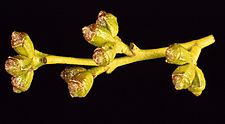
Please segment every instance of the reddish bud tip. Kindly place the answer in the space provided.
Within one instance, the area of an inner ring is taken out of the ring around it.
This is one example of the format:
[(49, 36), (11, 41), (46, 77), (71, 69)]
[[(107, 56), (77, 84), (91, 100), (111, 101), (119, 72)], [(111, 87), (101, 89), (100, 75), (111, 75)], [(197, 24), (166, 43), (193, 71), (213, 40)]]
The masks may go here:
[(15, 47), (23, 45), (24, 42), (23, 39), (27, 34), (23, 32), (18, 32), (14, 31), (11, 36), (12, 40), (11, 38), (11, 44), (12, 48), (16, 48)]
[(83, 28), (82, 29), (83, 36), (85, 39), (85, 40), (89, 42), (92, 41), (93, 38), (96, 33), (95, 31), (96, 27), (96, 24), (92, 24), (88, 26), (86, 26)]

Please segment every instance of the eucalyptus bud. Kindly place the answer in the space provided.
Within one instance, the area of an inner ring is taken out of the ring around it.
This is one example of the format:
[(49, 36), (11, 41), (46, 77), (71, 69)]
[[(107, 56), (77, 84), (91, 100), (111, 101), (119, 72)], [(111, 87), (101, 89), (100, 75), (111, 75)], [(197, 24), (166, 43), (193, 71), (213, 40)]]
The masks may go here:
[(72, 98), (73, 97), (85, 97), (87, 95), (91, 88), (93, 84), (94, 78), (90, 72), (86, 71), (84, 72), (79, 73), (74, 76), (69, 80), (66, 81), (68, 85), (69, 92)]
[(111, 33), (111, 34), (114, 38), (118, 33), (119, 29), (117, 20), (117, 16), (116, 18), (113, 14), (109, 13), (104, 12), (106, 11), (100, 11), (98, 15), (98, 19), (96, 20), (96, 24), (104, 27), (108, 27), (107, 28)]
[(175, 86), (176, 91), (177, 90), (186, 89), (191, 85), (193, 80), (195, 76), (195, 66), (192, 64), (187, 64), (179, 66), (175, 69), (175, 70), (172, 75), (172, 81)]
[(30, 68), (32, 63), (32, 60), (31, 59), (24, 56), (18, 55), (13, 57), (9, 56), (5, 63), (5, 70), (10, 74), (14, 76), (19, 76), (26, 73)]
[(62, 79), (67, 80), (71, 79), (73, 77), (79, 73), (82, 72), (86, 71), (87, 69), (84, 68), (79, 66), (69, 66), (71, 67), (66, 67), (61, 73), (60, 75)]
[(191, 53), (182, 46), (178, 44), (175, 43), (175, 44), (169, 46), (166, 50), (166, 62), (172, 64), (182, 65), (188, 63), (193, 63), (193, 61)]
[(96, 48), (94, 51), (94, 53), (92, 57), (96, 64), (99, 65), (103, 66), (107, 65), (114, 60), (114, 59), (116, 55), (115, 43), (109, 42), (105, 44), (100, 48)]
[(12, 37), (11, 41), (11, 45), (12, 47), (18, 54), (31, 58), (34, 56), (34, 47), (32, 42), (29, 36), (24, 32), (18, 32), (14, 31), (11, 36)]
[(194, 94), (196, 96), (202, 95), (201, 94), (204, 89), (205, 89), (206, 85), (206, 81), (204, 77), (204, 75), (201, 69), (196, 66), (195, 70), (196, 72), (195, 77), (192, 83), (192, 85), (187, 89)]
[(28, 71), (28, 72), (22, 75), (16, 77), (12, 77), (11, 79), (11, 83), (13, 86), (13, 90), (15, 93), (19, 93), (27, 91), (29, 88), (33, 79), (34, 71)]
[(82, 27), (82, 32), (85, 39), (87, 41), (91, 44), (98, 47), (102, 46), (104, 43), (109, 42), (114, 42), (114, 39), (109, 30), (107, 30), (107, 28), (100, 26), (99, 26), (95, 24), (90, 24), (92, 25), (86, 26), (83, 28)]

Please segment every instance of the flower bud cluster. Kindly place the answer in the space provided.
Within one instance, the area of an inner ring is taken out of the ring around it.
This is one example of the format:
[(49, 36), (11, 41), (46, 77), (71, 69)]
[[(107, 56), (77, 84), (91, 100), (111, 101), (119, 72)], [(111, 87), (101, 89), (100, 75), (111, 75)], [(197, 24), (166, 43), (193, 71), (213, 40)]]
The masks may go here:
[(188, 89), (191, 92), (196, 96), (202, 95), (201, 94), (204, 89), (205, 89), (206, 83), (203, 72), (201, 70), (196, 64), (197, 59), (195, 58), (196, 54), (200, 54), (201, 49), (193, 46), (191, 50), (189, 51), (185, 49), (185, 48), (178, 44), (173, 44), (168, 47), (165, 54), (166, 54), (166, 61), (167, 63), (179, 65), (172, 74), (172, 81), (174, 85), (176, 90)]
[(33, 78), (34, 72), (37, 68), (44, 64), (43, 58), (43, 54), (40, 52), (35, 51), (33, 44), (30, 38), (27, 33), (22, 32), (18, 32), (14, 31), (11, 36), (12, 37), (11, 42), (11, 44), (12, 48), (20, 55), (16, 55), (12, 57), (10, 56), (9, 56), (5, 63), (5, 69), (11, 76), (12, 74), (11, 83), (13, 86), (13, 91), (17, 93), (19, 93), (24, 92), (28, 90), (31, 84)]
[(132, 52), (127, 45), (123, 43), (119, 37), (117, 36), (119, 29), (116, 17), (110, 13), (106, 13), (105, 11), (100, 11), (97, 18), (96, 23), (92, 24), (89, 25), (82, 28), (82, 32), (85, 40), (89, 42), (91, 44), (97, 47), (99, 47), (94, 50), (93, 59), (97, 65), (101, 65), (102, 66), (107, 65), (111, 62), (112, 62), (115, 57), (117, 53), (121, 53), (131, 56), (133, 55)]

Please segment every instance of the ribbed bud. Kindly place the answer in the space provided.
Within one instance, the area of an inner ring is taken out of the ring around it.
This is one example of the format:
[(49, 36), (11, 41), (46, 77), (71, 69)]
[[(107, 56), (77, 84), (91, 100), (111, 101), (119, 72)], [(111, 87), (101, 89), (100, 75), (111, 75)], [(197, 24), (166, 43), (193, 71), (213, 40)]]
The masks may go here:
[(68, 85), (69, 92), (72, 98), (73, 97), (85, 97), (87, 95), (91, 88), (93, 84), (94, 79), (91, 73), (87, 71), (86, 72), (82, 72), (77, 74), (73, 77), (70, 80), (66, 81)]
[(33, 79), (34, 71), (28, 71), (28, 72), (22, 75), (16, 77), (12, 77), (11, 79), (11, 83), (13, 86), (13, 90), (15, 93), (19, 93), (27, 91), (29, 88)]
[(185, 64), (187, 65), (182, 65), (177, 67), (173, 73), (172, 76), (172, 81), (174, 85), (176, 90), (186, 89), (191, 85), (193, 80), (195, 76), (195, 69), (193, 64)]
[(193, 63), (193, 61), (192, 56), (190, 52), (180, 45), (175, 43), (175, 44), (169, 46), (166, 51), (166, 62), (172, 64), (182, 65), (188, 63)]
[(32, 42), (29, 36), (27, 36), (29, 35), (23, 32), (18, 32), (14, 31), (11, 36), (12, 37), (11, 41), (11, 45), (12, 47), (18, 54), (31, 58), (34, 56), (34, 47)]
[(84, 68), (79, 66), (69, 66), (71, 67), (66, 67), (61, 73), (60, 75), (62, 79), (67, 80), (69, 80), (76, 75), (81, 72), (83, 72), (87, 70), (87, 69)]
[(114, 39), (111, 34), (109, 30), (107, 30), (107, 28), (100, 26), (95, 25), (97, 24), (91, 24), (91, 25), (83, 27), (82, 30), (83, 35), (86, 41), (87, 41), (91, 44), (98, 47), (102, 46), (104, 43), (109, 42), (114, 42)]
[(119, 29), (117, 19), (114, 15), (110, 13), (106, 13), (105, 11), (100, 11), (98, 15), (98, 19), (96, 20), (96, 24), (107, 28), (111, 33), (111, 34), (114, 38), (118, 33)]
[(108, 65), (109, 63), (113, 61), (116, 55), (116, 53), (115, 44), (110, 42), (109, 42), (105, 44), (100, 48), (96, 48), (94, 51), (94, 53), (92, 57), (96, 64), (102, 66)]
[(202, 95), (201, 94), (204, 89), (205, 89), (206, 85), (206, 81), (204, 77), (204, 75), (201, 69), (196, 66), (195, 70), (196, 72), (195, 77), (192, 83), (192, 85), (187, 89), (194, 94), (196, 96)]
[(28, 71), (26, 70), (29, 70), (32, 63), (32, 60), (31, 59), (24, 56), (18, 55), (13, 57), (9, 56), (5, 63), (5, 70), (10, 74), (14, 76), (19, 76), (24, 74)]

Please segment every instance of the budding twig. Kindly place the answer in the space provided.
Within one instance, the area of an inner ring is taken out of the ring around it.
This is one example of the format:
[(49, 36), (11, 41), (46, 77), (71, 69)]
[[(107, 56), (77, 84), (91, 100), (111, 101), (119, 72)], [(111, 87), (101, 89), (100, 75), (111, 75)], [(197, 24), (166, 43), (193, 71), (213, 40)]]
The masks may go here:
[[(71, 97), (85, 97), (92, 87), (94, 79), (99, 75), (105, 72), (109, 74), (113, 72), (118, 67), (140, 61), (166, 57), (166, 62), (179, 65), (172, 75), (173, 82), (177, 90), (187, 89), (197, 96), (200, 95), (206, 86), (203, 72), (197, 66), (197, 60), (200, 54), (202, 48), (206, 47), (215, 42), (213, 35), (210, 35), (200, 39), (184, 43), (178, 43), (169, 47), (165, 47), (154, 49), (139, 49), (133, 42), (129, 46), (122, 42), (122, 40), (117, 36), (119, 29), (117, 19), (114, 15), (101, 10), (95, 23), (85, 27), (81, 30), (86, 41), (97, 47), (94, 52), (92, 59), (88, 58), (82, 58), (68, 57), (52, 55), (40, 52), (34, 48), (33, 44), (29, 36), (23, 32), (13, 32), (11, 42), (12, 48), (19, 54), (13, 57), (9, 57), (5, 64), (6, 71), (13, 76), (12, 78), (13, 92), (20, 93), (28, 90), (31, 84), (35, 70), (44, 65), (53, 64), (68, 64), (72, 65), (95, 66), (89, 69), (81, 67), (70, 67), (65, 69), (61, 72), (61, 76), (68, 85), (68, 87)], [(125, 57), (115, 58), (117, 54), (125, 54)]]

